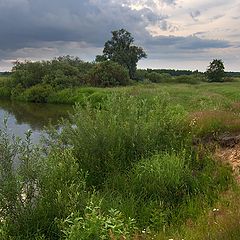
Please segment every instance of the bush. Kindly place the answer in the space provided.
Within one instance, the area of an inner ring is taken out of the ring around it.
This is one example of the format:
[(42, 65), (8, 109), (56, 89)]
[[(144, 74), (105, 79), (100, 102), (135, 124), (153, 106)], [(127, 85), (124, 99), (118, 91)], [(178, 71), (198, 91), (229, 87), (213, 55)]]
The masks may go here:
[(91, 71), (89, 73), (89, 81), (90, 85), (95, 86), (105, 87), (118, 86), (122, 85), (123, 86), (128, 85), (130, 81), (129, 75), (127, 70), (123, 67), (117, 63), (110, 61), (105, 61), (95, 65)]
[(3, 86), (4, 87), (0, 87), (0, 97), (3, 98), (10, 98), (11, 96), (11, 88), (10, 88)]
[(173, 82), (178, 83), (196, 84), (199, 84), (201, 80), (201, 78), (200, 78), (195, 75), (181, 75), (183, 76), (178, 76), (174, 77)]
[(20, 84), (17, 84), (13, 89), (12, 87), (11, 93), (11, 97), (12, 99), (16, 99), (21, 98), (22, 100), (22, 97), (24, 90), (23, 86), (19, 83)]
[(41, 62), (30, 62), (32, 61), (19, 62), (17, 61), (14, 66), (12, 70), (13, 71), (12, 76), (13, 81), (13, 85), (21, 84), (24, 88), (28, 88), (42, 82), (42, 79), (46, 71), (43, 66)]
[(45, 236), (54, 239), (58, 239), (62, 234), (57, 222), (66, 218), (73, 212), (80, 211), (84, 211), (88, 195), (85, 188), (85, 176), (81, 171), (78, 164), (72, 154), (71, 150), (62, 148), (60, 150), (55, 144), (54, 148), (42, 149), (37, 146), (33, 147), (31, 141), (31, 132), (26, 132), (26, 139), (22, 141), (14, 138), (10, 139), (5, 130), (0, 130), (0, 199), (1, 221), (0, 234), (8, 236), (9, 239), (35, 239), (35, 236)]
[(128, 169), (138, 160), (151, 154), (155, 151), (161, 151), (175, 149), (179, 151), (183, 141), (189, 141), (186, 137), (187, 132), (183, 123), (185, 112), (180, 106), (173, 106), (168, 103), (167, 96), (163, 94), (151, 100), (125, 95), (109, 95), (100, 108), (92, 109), (92, 102), (86, 103), (86, 107), (77, 106), (75, 114), (71, 118), (72, 120), (64, 127), (62, 135), (63, 141), (73, 147), (75, 156), (79, 159), (79, 162), (84, 171), (89, 171), (88, 179), (90, 184), (98, 185), (102, 184), (107, 175), (118, 171), (122, 171)]
[(171, 81), (171, 77), (172, 78), (170, 74), (164, 73), (160, 73), (162, 74), (155, 72), (150, 72), (152, 73), (147, 73), (146, 76), (146, 78), (150, 80), (152, 82), (156, 83), (167, 82)]
[(51, 85), (47, 84), (38, 84), (36, 85), (31, 87), (25, 90), (25, 92), (23, 93), (25, 101), (31, 102), (42, 103), (47, 102), (48, 98), (48, 97), (53, 91)]
[(135, 223), (134, 219), (125, 219), (121, 213), (115, 209), (110, 209), (106, 215), (101, 210), (100, 205), (93, 204), (92, 199), (86, 207), (83, 216), (78, 216), (73, 214), (65, 220), (65, 225), (67, 225), (64, 230), (65, 235), (67, 240), (81, 240), (104, 239), (109, 240), (116, 239), (132, 239), (132, 236), (135, 230)]

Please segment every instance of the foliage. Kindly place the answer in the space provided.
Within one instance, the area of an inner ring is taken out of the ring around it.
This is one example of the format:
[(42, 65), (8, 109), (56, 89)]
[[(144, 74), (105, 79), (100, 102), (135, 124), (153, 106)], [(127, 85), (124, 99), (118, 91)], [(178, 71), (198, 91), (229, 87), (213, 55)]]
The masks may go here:
[(5, 130), (1, 130), (0, 133), (1, 138), (0, 145), (1, 152), (0, 157), (1, 160), (0, 165), (0, 191), (1, 225), (1, 229), (6, 228), (5, 232), (9, 238), (31, 239), (40, 233), (46, 236), (50, 234), (52, 239), (58, 238), (61, 234), (59, 227), (57, 225), (56, 218), (65, 219), (69, 214), (77, 209), (79, 210), (84, 209), (86, 196), (84, 175), (79, 170), (78, 165), (72, 155), (70, 150), (48, 149), (48, 156), (45, 158), (41, 149), (37, 147), (32, 146), (31, 141), (31, 132), (26, 132), (26, 139), (23, 141), (14, 138), (10, 139)]
[(144, 159), (140, 161), (134, 166), (133, 175), (133, 179), (132, 181), (134, 190), (144, 199), (148, 198), (161, 200), (170, 203), (179, 202), (181, 197), (182, 197), (190, 192), (188, 188), (192, 184), (188, 181), (192, 178), (189, 167), (185, 158), (185, 156), (179, 156), (166, 154), (153, 155), (150, 159)]
[(24, 88), (28, 88), (34, 85), (41, 83), (43, 77), (45, 73), (44, 69), (41, 62), (36, 62), (26, 61), (22, 62), (16, 61), (14, 66), (12, 70), (13, 72), (12, 76), (13, 80), (13, 85), (15, 86), (19, 84)]
[(33, 62), (29, 61), (21, 62), (17, 61), (12, 69), (13, 73), (11, 77), (13, 79), (12, 83), (13, 87), (19, 84), (25, 89), (33, 86), (39, 84), (48, 84), (55, 88), (61, 89), (68, 87), (79, 86), (85, 83), (86, 81), (88, 71), (92, 68), (93, 64), (85, 62), (76, 57), (64, 56), (63, 57), (59, 57), (49, 61), (41, 61)]
[(171, 82), (172, 78), (171, 75), (170, 75), (166, 73), (160, 73), (162, 74), (155, 72), (150, 72), (152, 73), (147, 73), (146, 76), (146, 78), (150, 80), (152, 82), (156, 83), (167, 82)]
[(185, 113), (183, 109), (179, 106), (173, 106), (168, 104), (168, 97), (162, 93), (151, 100), (143, 99), (125, 95), (121, 96), (115, 95), (108, 96), (101, 108), (92, 109), (91, 104), (86, 104), (86, 108), (78, 105), (76, 108), (76, 114), (72, 116), (72, 121), (69, 122), (63, 130), (62, 137), (65, 142), (73, 147), (75, 156), (77, 157), (81, 166), (84, 171), (88, 171), (88, 180), (89, 184), (100, 185), (103, 183), (103, 179), (110, 173), (120, 171), (131, 168), (134, 162), (145, 156), (151, 155), (155, 151), (178, 149), (182, 141), (187, 141), (185, 129), (184, 125), (180, 124), (183, 120)]
[(124, 29), (119, 29), (121, 30), (112, 31), (112, 38), (106, 42), (104, 46), (103, 54), (102, 56), (98, 56), (96, 57), (96, 61), (100, 61), (111, 60), (118, 63), (124, 67), (128, 69), (130, 78), (133, 79), (135, 78), (137, 63), (141, 58), (146, 58), (147, 56), (143, 49), (140, 47), (133, 45), (134, 41), (134, 39), (128, 31)]
[(200, 75), (180, 75), (182, 76), (178, 76), (174, 77), (173, 82), (176, 83), (180, 83), (195, 84), (199, 84), (202, 80)]
[(52, 86), (48, 84), (37, 84), (25, 90), (23, 94), (26, 101), (30, 102), (43, 103), (47, 102), (48, 98), (48, 97), (53, 91)]
[(101, 240), (124, 239), (130, 239), (136, 229), (135, 228), (135, 223), (134, 219), (130, 219), (125, 220), (121, 213), (115, 209), (110, 209), (107, 214), (102, 213), (101, 210), (100, 205), (94, 203), (91, 198), (89, 202), (85, 208), (83, 216), (78, 216), (77, 214), (69, 216), (65, 221), (65, 225), (69, 225), (63, 230), (68, 240), (88, 240), (97, 239)]
[(0, 87), (0, 96), (1, 98), (5, 98), (9, 99), (11, 95), (11, 89), (7, 87), (3, 86), (4, 87)]
[[(62, 101), (69, 97), (80, 102), (75, 108), (75, 113), (67, 120), (62, 122), (61, 129), (50, 129), (43, 145), (33, 146), (30, 141), (31, 133), (27, 132), (25, 140), (10, 139), (5, 131), (0, 131), (0, 207), (1, 212), (0, 231), (0, 238), (7, 239), (110, 239), (147, 239), (153, 237), (159, 231), (170, 232), (176, 227), (191, 223), (203, 212), (213, 205), (221, 192), (226, 191), (232, 182), (231, 169), (212, 159), (209, 153), (195, 138), (217, 133), (226, 126), (226, 121), (239, 127), (238, 119), (239, 105), (237, 101), (240, 97), (236, 86), (240, 83), (234, 82), (231, 86), (219, 84), (182, 85), (162, 84), (138, 85), (126, 88), (106, 89), (98, 88), (69, 88), (61, 90), (54, 96)], [(199, 113), (189, 114), (186, 109), (192, 111), (192, 107), (205, 110)], [(232, 113), (220, 111), (215, 110), (221, 108), (232, 109)], [(215, 123), (216, 118), (221, 120), (221, 124)], [(213, 111), (205, 111), (207, 109), (216, 109)], [(148, 236), (151, 231), (153, 236)], [(208, 120), (202, 117), (206, 115)]]
[(84, 105), (87, 98), (91, 96), (93, 94), (101, 91), (100, 89), (84, 87), (80, 88), (67, 88), (54, 92), (52, 92), (48, 98), (48, 102), (51, 103), (55, 103), (74, 104), (76, 103)]
[(225, 73), (224, 72), (224, 64), (222, 60), (220, 59), (214, 59), (210, 64), (206, 72), (206, 75), (210, 83), (211, 82), (222, 82)]
[(197, 71), (186, 70), (170, 69), (151, 69), (149, 68), (145, 70), (147, 73), (151, 73), (153, 72), (161, 74), (163, 73), (166, 74), (170, 74), (172, 76), (190, 75), (194, 74), (195, 73), (199, 71), (195, 70)]
[(111, 61), (104, 61), (95, 65), (89, 73), (89, 79), (90, 85), (94, 86), (107, 87), (125, 85), (129, 84), (130, 79), (128, 73), (125, 68), (118, 64), (118, 63)]

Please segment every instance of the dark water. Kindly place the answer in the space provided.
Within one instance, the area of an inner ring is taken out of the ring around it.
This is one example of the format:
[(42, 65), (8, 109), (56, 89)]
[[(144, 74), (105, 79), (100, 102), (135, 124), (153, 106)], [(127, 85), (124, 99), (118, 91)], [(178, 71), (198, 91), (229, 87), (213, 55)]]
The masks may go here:
[(61, 118), (67, 118), (69, 113), (72, 112), (72, 106), (68, 105), (64, 105), (46, 104), (24, 103), (18, 102), (14, 102), (7, 100), (0, 100), (0, 128), (4, 127), (3, 121), (7, 116), (7, 130), (10, 135), (14, 134), (15, 136), (24, 137), (24, 133), (30, 129), (32, 132), (32, 142), (36, 144), (39, 140), (42, 133), (43, 133), (44, 127), (50, 123), (57, 126), (58, 122)]

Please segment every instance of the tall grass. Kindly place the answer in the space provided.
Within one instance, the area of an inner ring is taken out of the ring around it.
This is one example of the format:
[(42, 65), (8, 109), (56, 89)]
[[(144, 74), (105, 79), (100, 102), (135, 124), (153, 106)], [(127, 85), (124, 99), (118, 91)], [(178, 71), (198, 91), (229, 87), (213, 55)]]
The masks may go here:
[(139, 97), (135, 97), (128, 95), (115, 95), (109, 97), (100, 108), (92, 108), (90, 103), (85, 107), (78, 105), (76, 107), (76, 113), (72, 117), (72, 121), (68, 122), (62, 133), (62, 138), (70, 145), (74, 147), (74, 153), (82, 169), (88, 172), (89, 183), (96, 186), (101, 184), (107, 175), (120, 171), (124, 171), (131, 168), (135, 162), (144, 157), (151, 156), (154, 152), (163, 151), (179, 151), (183, 148), (186, 141), (188, 141), (186, 127), (183, 123), (186, 113), (182, 107), (178, 105), (174, 106), (168, 103), (168, 97), (164, 95), (159, 95), (152, 99), (146, 99)]
[(147, 98), (137, 95), (120, 94), (112, 95), (98, 108), (92, 108), (90, 103), (84, 107), (77, 104), (74, 114), (69, 122), (65, 123), (60, 139), (66, 145), (70, 146), (83, 171), (88, 171), (86, 182), (88, 187), (93, 187), (99, 190), (99, 194), (103, 197), (103, 209), (107, 210), (110, 207), (116, 208), (129, 217), (136, 219), (138, 227), (143, 228), (150, 225), (155, 230), (175, 222), (183, 221), (194, 213), (190, 209), (199, 207), (199, 198), (207, 204), (212, 204), (217, 197), (219, 192), (227, 188), (231, 181), (231, 171), (216, 163), (204, 151), (200, 154), (192, 148), (192, 127), (185, 121), (187, 112), (179, 105), (172, 104), (168, 94), (160, 93), (152, 98)]
[(188, 114), (182, 106), (171, 102), (170, 95), (161, 91), (153, 97), (139, 94), (135, 90), (130, 93), (115, 93), (104, 96), (104, 100), (100, 103), (87, 98), (84, 103), (76, 105), (74, 114), (70, 115), (70, 120), (63, 120), (61, 131), (49, 130), (50, 134), (44, 145), (34, 147), (31, 143), (31, 132), (27, 133), (24, 141), (14, 139), (10, 140), (5, 131), (0, 131), (0, 182), (0, 207), (1, 211), (0, 232), (5, 239), (81, 239), (85, 240), (96, 239), (130, 239), (139, 234), (144, 236), (146, 232), (151, 233), (170, 229), (174, 225), (182, 224), (189, 219), (195, 219), (207, 206), (211, 206), (216, 200), (220, 192), (225, 191), (232, 182), (230, 169), (214, 161), (205, 149), (201, 146), (192, 146), (192, 139), (195, 130), (187, 119)]

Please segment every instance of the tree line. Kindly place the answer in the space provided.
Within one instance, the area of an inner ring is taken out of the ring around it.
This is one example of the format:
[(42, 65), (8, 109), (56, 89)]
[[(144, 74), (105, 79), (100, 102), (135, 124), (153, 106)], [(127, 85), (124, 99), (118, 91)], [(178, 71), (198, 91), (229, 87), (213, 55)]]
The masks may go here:
[[(236, 75), (232, 73), (226, 75), (224, 71), (224, 62), (220, 59), (214, 59), (208, 67), (206, 72), (202, 73), (197, 71), (166, 69), (137, 69), (137, 64), (140, 59), (148, 57), (143, 48), (135, 45), (131, 33), (124, 29), (121, 29), (116, 31), (112, 31), (112, 38), (105, 43), (102, 55), (97, 55), (94, 62), (85, 62), (77, 57), (73, 57), (68, 55), (59, 57), (52, 60), (31, 62), (33, 61), (23, 61), (25, 62), (16, 61), (13, 66), (10, 81), (0, 81), (0, 96), (6, 96), (20, 100), (24, 91), (24, 98), (28, 101), (37, 101), (44, 102), (50, 92), (67, 88), (73, 88), (83, 86), (105, 87), (124, 86), (131, 84), (135, 80), (148, 83), (149, 82), (159, 83), (164, 82), (171, 83), (186, 83), (195, 84), (202, 81), (215, 82), (221, 82), (225, 80), (225, 76), (231, 77)], [(7, 73), (2, 74), (7, 76)]]

